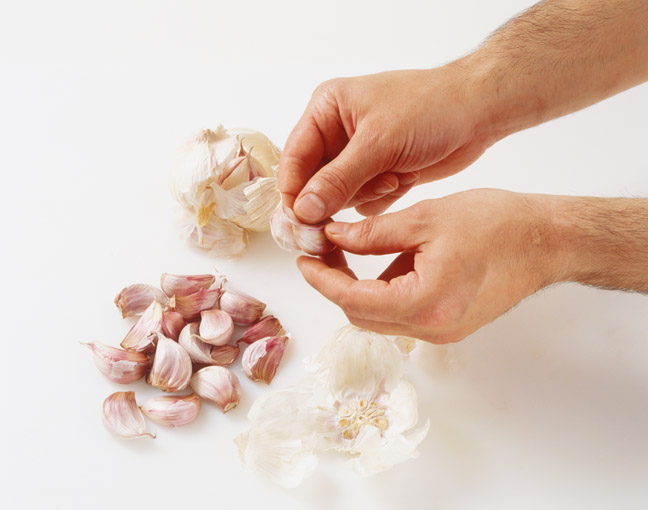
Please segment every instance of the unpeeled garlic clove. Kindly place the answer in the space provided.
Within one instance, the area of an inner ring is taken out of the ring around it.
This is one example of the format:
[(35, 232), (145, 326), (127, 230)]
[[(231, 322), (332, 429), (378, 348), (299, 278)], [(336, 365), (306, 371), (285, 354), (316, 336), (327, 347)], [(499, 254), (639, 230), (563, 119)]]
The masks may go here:
[(135, 284), (126, 287), (115, 297), (114, 302), (122, 314), (123, 318), (140, 315), (150, 306), (153, 301), (157, 301), (163, 306), (165, 306), (168, 298), (163, 291), (150, 285), (142, 284)]
[(279, 364), (283, 356), (289, 336), (279, 336), (260, 339), (250, 345), (243, 354), (242, 361), (242, 367), (245, 374), (252, 380), (256, 382), (262, 382), (269, 384), (274, 377)]
[(193, 321), (199, 318), (202, 311), (214, 308), (222, 292), (218, 287), (214, 289), (204, 289), (192, 294), (184, 296), (176, 296), (171, 300), (169, 306), (173, 306), (175, 311), (177, 312), (188, 321)]
[(141, 408), (142, 413), (157, 424), (169, 427), (177, 427), (189, 424), (198, 416), (201, 405), (199, 397), (193, 393), (186, 396), (177, 396), (173, 395), (156, 397), (149, 400)]
[(288, 250), (301, 250), (310, 255), (325, 255), (331, 252), (335, 249), (335, 245), (329, 241), (325, 234), (324, 227), (333, 220), (328, 219), (324, 221), (313, 225), (304, 223), (299, 220), (291, 209), (280, 203), (272, 216), (270, 224), (273, 237), (278, 245), (282, 248)]
[(213, 310), (206, 310), (201, 312), (201, 320), (199, 328), (199, 332), (200, 336), (203, 341), (216, 346), (222, 346), (228, 343), (232, 336), (234, 329), (234, 325), (232, 317), (226, 312), (222, 310), (215, 309)]
[(172, 311), (164, 312), (162, 321), (161, 326), (161, 330), (164, 335), (172, 339), (177, 341), (180, 333), (186, 324), (185, 320), (178, 312)]
[(192, 363), (189, 355), (181, 345), (158, 332), (155, 332), (150, 335), (157, 341), (157, 345), (151, 370), (147, 378), (148, 383), (167, 392), (171, 392), (184, 389), (191, 378), (192, 370)]
[(284, 328), (276, 317), (271, 315), (261, 319), (261, 320), (247, 328), (242, 337), (235, 342), (238, 344), (243, 343), (248, 345), (262, 338), (273, 336), (281, 336), (284, 332)]
[(196, 372), (191, 379), (190, 384), (193, 389), (200, 397), (208, 400), (216, 404), (224, 413), (237, 406), (240, 401), (240, 384), (238, 379), (235, 374), (225, 367), (217, 366), (211, 366), (200, 369)]
[(270, 220), (271, 234), (278, 246), (283, 249), (289, 251), (299, 251), (300, 248), (295, 239), (292, 227), (293, 226), (285, 212), (286, 208), (283, 204), (279, 203), (276, 208)]
[(127, 350), (137, 352), (151, 352), (155, 347), (155, 345), (150, 337), (150, 333), (156, 331), (160, 331), (163, 315), (163, 309), (161, 304), (154, 300), (145, 311), (138, 321), (131, 329), (121, 343), (121, 347)]
[(235, 345), (225, 345), (221, 346), (214, 346), (211, 348), (210, 355), (212, 360), (211, 364), (222, 366), (226, 366), (230, 365), (235, 361), (238, 356), (240, 352), (240, 348)]
[(146, 424), (142, 413), (137, 405), (134, 391), (129, 391), (125, 392), (115, 392), (105, 399), (103, 406), (103, 418), (105, 426), (119, 436), (127, 439), (147, 436), (155, 438), (155, 435), (145, 432)]
[(186, 296), (197, 292), (204, 289), (208, 289), (215, 281), (215, 276), (211, 274), (191, 275), (182, 275), (163, 273), (161, 277), (161, 288), (167, 296)]
[(121, 384), (128, 384), (143, 378), (151, 363), (149, 357), (143, 353), (128, 351), (103, 344), (95, 342), (83, 343), (92, 350), (93, 354), (94, 363), (101, 373), (114, 382)]
[(190, 323), (185, 326), (179, 336), (178, 343), (183, 347), (190, 357), (193, 362), (199, 364), (212, 364), (211, 350), (213, 346), (203, 341), (199, 335), (199, 323)]
[(227, 288), (223, 293), (220, 299), (220, 309), (228, 313), (232, 318), (235, 323), (245, 325), (254, 323), (261, 317), (266, 307), (264, 303), (248, 295)]

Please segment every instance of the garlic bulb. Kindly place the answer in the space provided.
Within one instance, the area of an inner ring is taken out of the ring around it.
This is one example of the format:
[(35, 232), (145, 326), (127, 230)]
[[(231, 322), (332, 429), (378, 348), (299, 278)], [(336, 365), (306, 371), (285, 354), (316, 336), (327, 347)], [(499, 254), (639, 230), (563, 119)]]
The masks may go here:
[(150, 365), (150, 360), (148, 356), (142, 353), (128, 351), (95, 342), (91, 342), (86, 344), (92, 351), (94, 356), (94, 362), (101, 373), (111, 380), (120, 384), (128, 384), (143, 378)]
[(156, 397), (149, 400), (141, 408), (142, 413), (159, 425), (170, 427), (179, 427), (190, 423), (195, 420), (199, 413), (201, 405), (199, 397), (195, 394), (191, 394), (186, 396), (177, 396), (173, 395)]
[(210, 366), (201, 369), (196, 372), (191, 379), (190, 384), (193, 389), (200, 397), (208, 400), (216, 404), (224, 414), (238, 405), (240, 401), (240, 383), (235, 374), (225, 367), (217, 366)]
[(258, 340), (251, 344), (245, 351), (243, 355), (241, 364), (244, 372), (250, 379), (256, 382), (262, 382), (269, 384), (275, 376), (276, 371), (285, 351), (285, 346), (289, 338), (287, 335), (280, 337), (270, 337)]
[(145, 432), (146, 424), (142, 413), (137, 405), (133, 391), (126, 392), (117, 392), (112, 394), (106, 398), (103, 404), (103, 414), (104, 424), (113, 432), (121, 437), (128, 439), (147, 436), (155, 439), (155, 435)]
[(192, 367), (191, 360), (188, 354), (181, 345), (158, 332), (150, 334), (156, 337), (157, 345), (151, 370), (147, 378), (148, 383), (167, 392), (172, 392), (184, 389), (188, 384), (192, 374)]

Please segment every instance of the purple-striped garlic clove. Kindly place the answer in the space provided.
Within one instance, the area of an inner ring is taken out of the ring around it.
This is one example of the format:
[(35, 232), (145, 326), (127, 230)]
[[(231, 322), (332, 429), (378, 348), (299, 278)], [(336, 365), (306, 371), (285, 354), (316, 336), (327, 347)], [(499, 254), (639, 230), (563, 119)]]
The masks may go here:
[(92, 350), (94, 362), (96, 366), (102, 374), (112, 381), (121, 384), (128, 384), (143, 378), (151, 363), (149, 357), (144, 353), (128, 351), (96, 342), (90, 342), (84, 344)]
[(206, 310), (201, 312), (201, 319), (199, 329), (200, 336), (203, 341), (213, 345), (220, 346), (227, 344), (233, 335), (234, 325), (232, 317), (225, 310), (212, 309), (214, 310)]
[(225, 367), (217, 366), (211, 366), (200, 369), (196, 372), (191, 379), (190, 384), (194, 391), (202, 398), (210, 401), (218, 406), (223, 413), (227, 412), (238, 405), (240, 401), (240, 383), (235, 374)]
[(157, 344), (152, 366), (147, 378), (147, 382), (152, 385), (161, 389), (166, 392), (172, 392), (184, 389), (188, 384), (192, 374), (192, 363), (189, 355), (181, 345), (158, 332), (155, 332), (150, 335), (154, 336)]
[(265, 303), (262, 302), (257, 299), (245, 294), (233, 290), (225, 289), (220, 300), (220, 309), (229, 314), (235, 323), (245, 325), (252, 324), (260, 319), (266, 307)]
[(210, 288), (215, 281), (215, 276), (211, 274), (191, 275), (181, 275), (165, 273), (161, 277), (161, 288), (167, 296), (187, 296), (202, 290)]
[(106, 427), (114, 433), (123, 438), (129, 439), (146, 436), (154, 438), (156, 436), (146, 432), (146, 423), (143, 415), (136, 403), (134, 391), (128, 391), (126, 392), (115, 392), (105, 399), (103, 406), (103, 420)]
[(170, 301), (170, 306), (184, 318), (188, 321), (194, 321), (198, 319), (202, 311), (211, 309), (215, 307), (222, 292), (218, 287), (214, 289), (204, 289), (192, 294), (184, 296), (174, 296)]
[(161, 304), (154, 300), (144, 312), (137, 322), (131, 329), (121, 343), (121, 347), (127, 350), (137, 352), (150, 352), (154, 350), (155, 346), (154, 341), (150, 336), (151, 333), (160, 330), (163, 316), (163, 309)]
[(199, 364), (213, 364), (211, 352), (213, 346), (203, 341), (199, 335), (199, 323), (190, 323), (185, 326), (179, 336), (178, 343), (183, 347), (190, 357), (193, 362)]
[(151, 399), (144, 404), (141, 408), (142, 413), (154, 422), (160, 425), (170, 427), (177, 427), (186, 425), (195, 420), (199, 413), (201, 405), (200, 398), (194, 393), (186, 396), (180, 396), (172, 395), (156, 397)]
[(177, 312), (171, 311), (164, 312), (161, 326), (161, 330), (164, 335), (172, 339), (177, 341), (179, 337), (180, 333), (185, 326), (186, 322), (182, 316)]
[(163, 291), (153, 286), (144, 284), (135, 284), (126, 287), (115, 297), (114, 301), (121, 313), (123, 318), (140, 315), (150, 306), (153, 301), (156, 301), (165, 307), (168, 299)]
[(289, 338), (288, 336), (278, 336), (265, 338), (258, 340), (250, 345), (243, 354), (242, 359), (242, 367), (244, 372), (252, 381), (259, 382), (270, 383), (274, 377), (285, 350), (285, 346)]
[(285, 331), (279, 320), (271, 315), (263, 318), (254, 324), (247, 328), (243, 335), (235, 342), (238, 344), (250, 344), (262, 338), (273, 336), (281, 336)]
[(224, 345), (220, 346), (212, 346), (210, 354), (212, 360), (211, 364), (222, 366), (227, 366), (232, 364), (237, 358), (240, 352), (240, 348), (236, 345)]

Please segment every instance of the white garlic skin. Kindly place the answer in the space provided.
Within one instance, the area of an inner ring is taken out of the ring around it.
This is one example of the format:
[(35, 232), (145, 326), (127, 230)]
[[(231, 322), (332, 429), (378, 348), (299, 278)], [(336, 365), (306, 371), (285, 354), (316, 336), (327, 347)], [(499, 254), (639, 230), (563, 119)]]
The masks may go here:
[(196, 394), (191, 394), (186, 396), (177, 396), (173, 395), (156, 397), (149, 400), (141, 407), (141, 411), (151, 420), (160, 425), (170, 427), (178, 427), (186, 425), (195, 420), (199, 413), (201, 406), (200, 399)]

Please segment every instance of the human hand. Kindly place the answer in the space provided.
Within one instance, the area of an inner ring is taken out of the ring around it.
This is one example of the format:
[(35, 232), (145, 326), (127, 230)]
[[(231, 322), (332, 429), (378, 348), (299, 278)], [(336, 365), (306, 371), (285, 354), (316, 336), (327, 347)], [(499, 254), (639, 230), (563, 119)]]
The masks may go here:
[(303, 115), (286, 142), (279, 166), (279, 186), (284, 201), (303, 222), (312, 223), (328, 218), (342, 208), (353, 206), (362, 214), (379, 214), (416, 184), (443, 178), (462, 170), (476, 160), (494, 140), (489, 133), (479, 129), (482, 103), (477, 96), (478, 90), (467, 90), (467, 68), (452, 64), (438, 69), (389, 72), (361, 77), (336, 79), (323, 83), (315, 92)]

